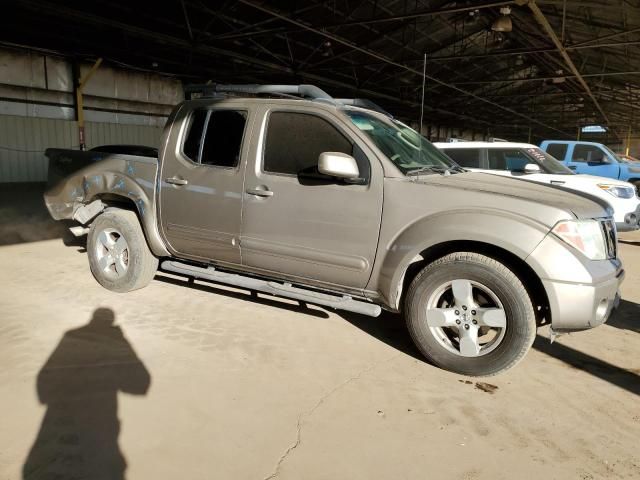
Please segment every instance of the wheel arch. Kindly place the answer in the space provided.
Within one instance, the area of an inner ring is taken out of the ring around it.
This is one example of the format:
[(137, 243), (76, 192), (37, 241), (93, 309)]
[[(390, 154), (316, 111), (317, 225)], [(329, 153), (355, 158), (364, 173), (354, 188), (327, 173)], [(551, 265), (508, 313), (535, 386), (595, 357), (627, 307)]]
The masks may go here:
[(534, 270), (521, 258), (515, 254), (501, 247), (484, 242), (467, 240), (457, 240), (444, 242), (426, 248), (410, 263), (405, 271), (398, 296), (398, 309), (401, 310), (408, 287), (419, 272), (427, 265), (437, 259), (449, 254), (457, 252), (471, 252), (481, 254), (499, 261), (505, 265), (519, 277), (533, 302), (538, 326), (551, 323), (551, 316), (548, 296), (540, 278)]
[[(148, 245), (155, 256), (160, 257), (168, 256), (169, 254), (159, 236), (158, 233), (154, 212), (149, 210), (149, 203), (142, 200), (140, 194), (129, 191), (127, 193), (110, 191), (100, 191), (94, 193), (90, 201), (99, 200), (103, 203), (106, 209), (117, 209), (133, 211), (137, 217)], [(142, 188), (138, 188), (142, 193)]]

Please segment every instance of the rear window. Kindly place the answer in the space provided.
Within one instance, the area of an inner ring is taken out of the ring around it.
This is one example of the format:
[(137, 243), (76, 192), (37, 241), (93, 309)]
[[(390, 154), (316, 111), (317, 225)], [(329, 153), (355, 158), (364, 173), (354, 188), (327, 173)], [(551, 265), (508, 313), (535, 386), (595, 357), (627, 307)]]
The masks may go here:
[(204, 126), (207, 118), (207, 111), (203, 109), (199, 110), (195, 110), (192, 114), (189, 123), (188, 131), (186, 135), (183, 147), (183, 154), (195, 163), (198, 163), (200, 148)]
[(443, 152), (461, 166), (469, 168), (481, 168), (480, 157), (480, 149), (470, 148), (447, 148), (442, 150)]
[(200, 163), (204, 165), (208, 165), (224, 167), (236, 167), (239, 161), (246, 121), (246, 112), (228, 110), (212, 110), (206, 128), (205, 140), (203, 145)]
[(564, 160), (567, 152), (568, 146), (567, 144), (557, 143), (552, 143), (547, 145), (546, 152), (553, 157), (561, 161)]

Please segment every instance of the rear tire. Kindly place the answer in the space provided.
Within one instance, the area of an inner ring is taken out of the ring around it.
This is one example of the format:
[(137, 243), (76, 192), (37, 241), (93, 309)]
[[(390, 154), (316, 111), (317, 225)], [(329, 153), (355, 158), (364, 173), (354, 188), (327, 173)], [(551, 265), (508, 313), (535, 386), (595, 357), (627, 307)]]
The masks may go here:
[(517, 276), (503, 264), (492, 258), (472, 252), (457, 252), (445, 256), (429, 264), (414, 278), (405, 296), (404, 309), (408, 329), (415, 344), (427, 359), (441, 368), (469, 376), (488, 376), (497, 374), (515, 366), (530, 348), (535, 338), (536, 324), (534, 309), (530, 298), (524, 286)]
[(88, 235), (87, 250), (91, 272), (95, 278), (101, 285), (109, 290), (117, 292), (127, 292), (142, 288), (149, 284), (154, 277), (158, 266), (158, 260), (152, 253), (149, 248), (138, 218), (134, 212), (126, 210), (115, 209), (106, 211), (97, 217), (92, 224)]

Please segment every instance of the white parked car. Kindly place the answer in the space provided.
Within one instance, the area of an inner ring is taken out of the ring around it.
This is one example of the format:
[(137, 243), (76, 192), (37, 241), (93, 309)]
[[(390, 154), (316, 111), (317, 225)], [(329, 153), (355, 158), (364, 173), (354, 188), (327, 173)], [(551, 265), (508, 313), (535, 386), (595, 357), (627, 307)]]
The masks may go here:
[(523, 143), (503, 142), (452, 142), (434, 144), (465, 169), (505, 176), (521, 177), (527, 180), (559, 186), (585, 193), (601, 198), (612, 206), (617, 228), (620, 232), (639, 229), (640, 211), (640, 202), (635, 187), (630, 183), (609, 178), (580, 174), (576, 174), (570, 169), (535, 145)]

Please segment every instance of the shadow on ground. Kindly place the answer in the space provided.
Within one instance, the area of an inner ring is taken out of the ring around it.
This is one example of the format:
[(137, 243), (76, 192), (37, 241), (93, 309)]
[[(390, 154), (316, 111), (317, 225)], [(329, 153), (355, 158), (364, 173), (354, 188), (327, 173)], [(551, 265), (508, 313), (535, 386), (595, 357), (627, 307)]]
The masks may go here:
[(614, 327), (619, 329), (632, 331), (640, 334), (640, 305), (624, 300), (622, 300), (617, 310), (612, 314), (611, 318), (607, 321), (606, 325)]
[(65, 241), (73, 236), (68, 232), (68, 227), (74, 222), (59, 222), (52, 219), (44, 204), (43, 195), (47, 185), (43, 183), (25, 183), (7, 184), (0, 184), (0, 246), (60, 238)]
[(184, 287), (192, 289), (230, 297), (292, 311), (303, 313), (305, 315), (323, 318), (329, 318), (328, 313), (320, 308), (309, 308), (304, 302), (290, 303), (277, 297), (271, 297), (266, 294), (260, 294), (247, 290), (242, 290), (236, 289), (232, 290), (227, 287), (222, 287), (212, 283), (206, 283), (202, 282), (196, 283), (186, 278), (177, 278), (164, 273), (165, 272), (158, 272), (155, 277), (156, 281)]
[(619, 239), (619, 243), (635, 246), (640, 246), (640, 241), (631, 241)]
[[(537, 334), (533, 348), (547, 355), (563, 362), (569, 366), (586, 372), (598, 378), (640, 396), (640, 375), (564, 345), (562, 339), (551, 344), (548, 338)], [(406, 354), (422, 361), (426, 361), (414, 345), (402, 317), (385, 312), (378, 318), (365, 317), (360, 315), (345, 313), (340, 314), (345, 320), (368, 334)], [(640, 312), (640, 306), (634, 303), (623, 301), (620, 309), (608, 323), (619, 328), (625, 328), (637, 331), (637, 324), (629, 312)]]
[(114, 325), (115, 317), (113, 311), (107, 308), (98, 308), (87, 325), (66, 332), (56, 348), (38, 374), (36, 388), (39, 401), (47, 407), (40, 429), (23, 467), (23, 480), (75, 479), (122, 480), (126, 469), (126, 460), (119, 447), (118, 440), (120, 429), (117, 393), (122, 392), (137, 395), (146, 395), (151, 381), (150, 375), (119, 327)]

